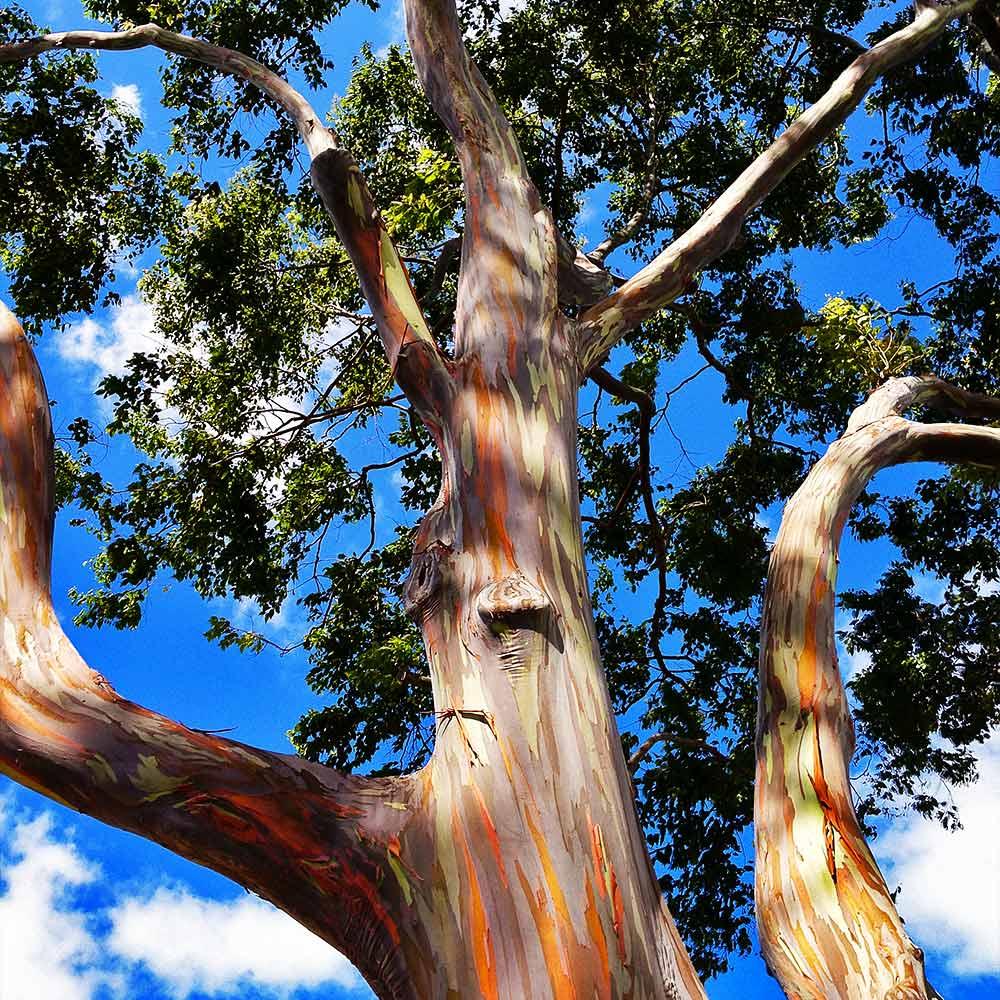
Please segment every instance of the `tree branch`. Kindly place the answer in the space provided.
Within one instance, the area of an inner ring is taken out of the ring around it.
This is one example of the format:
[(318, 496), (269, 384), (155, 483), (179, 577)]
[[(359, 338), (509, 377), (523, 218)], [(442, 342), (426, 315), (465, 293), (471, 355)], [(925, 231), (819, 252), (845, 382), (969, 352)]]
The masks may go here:
[(118, 32), (83, 30), (54, 33), (0, 46), (0, 63), (20, 62), (52, 50), (78, 49), (124, 51), (151, 46), (213, 67), (219, 72), (245, 80), (273, 99), (292, 119), (310, 155), (312, 181), (358, 273), (363, 292), (374, 317), (389, 362), (402, 388), (406, 391), (425, 419), (436, 424), (447, 401), (451, 379), (417, 302), (407, 272), (387, 232), (354, 157), (342, 147), (336, 134), (324, 126), (309, 102), (285, 80), (253, 57), (148, 24)]
[(762, 625), (757, 736), (757, 776), (755, 810), (757, 916), (764, 956), (788, 996), (836, 996), (842, 1000), (922, 1000), (933, 995), (925, 981), (922, 952), (911, 943), (855, 813), (848, 768), (854, 748), (854, 728), (837, 664), (835, 630), (835, 585), (840, 537), (853, 503), (879, 470), (903, 462), (932, 460), (1000, 467), (1000, 429), (959, 424), (919, 424), (901, 416), (909, 407), (924, 404), (969, 416), (1000, 418), (1000, 400), (962, 391), (933, 377), (912, 377), (889, 381), (855, 412), (844, 435), (829, 448), (787, 506), (771, 559)]
[(646, 161), (643, 186), (639, 205), (633, 214), (616, 230), (612, 232), (593, 250), (586, 255), (592, 263), (602, 266), (610, 253), (631, 241), (647, 219), (654, 201), (662, 188), (656, 170), (660, 134), (659, 121), (659, 111), (652, 96), (650, 102), (651, 119), (645, 153)]
[(636, 405), (639, 414), (638, 429), (639, 461), (638, 474), (643, 505), (649, 528), (657, 574), (657, 592), (650, 625), (650, 650), (658, 665), (665, 673), (670, 673), (663, 659), (660, 646), (666, 629), (666, 602), (667, 598), (669, 565), (662, 523), (656, 508), (652, 484), (652, 472), (650, 446), (652, 419), (656, 412), (654, 402), (650, 395), (622, 381), (603, 368), (592, 370), (590, 377), (601, 388), (620, 399), (628, 400)]
[[(456, 355), (461, 357), (471, 345), (468, 339), (476, 328), (485, 334), (475, 345), (476, 351), (495, 350), (501, 359), (510, 347), (503, 337), (496, 337), (496, 315), (504, 314), (509, 329), (518, 331), (523, 346), (529, 337), (549, 332), (557, 320), (558, 266), (557, 238), (554, 223), (529, 175), (517, 139), (490, 88), (470, 58), (463, 41), (454, 0), (405, 0), (407, 34), (416, 69), (427, 97), (455, 143), (464, 183), (466, 220), (462, 250), (462, 264), (456, 320)], [(477, 318), (491, 316), (490, 322), (476, 322)]]
[(918, 54), (940, 35), (949, 22), (972, 11), (981, 0), (960, 0), (945, 4), (919, 0), (914, 20), (855, 59), (818, 102), (805, 112), (727, 188), (695, 224), (613, 294), (580, 315), (580, 359), (583, 372), (599, 364), (622, 335), (658, 311), (686, 289), (697, 273), (728, 250), (736, 239), (746, 218), (803, 158), (845, 121), (884, 72)]
[[(61, 629), (50, 599), (50, 575), (54, 493), (52, 437), (47, 394), (31, 348), (13, 315), (0, 303), (0, 631), (0, 772), (69, 807), (149, 839), (229, 877), (276, 904), (353, 959), (372, 983), (388, 984), (406, 975), (398, 947), (397, 915), (406, 912), (395, 879), (385, 879), (387, 850), (411, 814), (413, 787), (408, 779), (367, 780), (346, 776), (296, 757), (257, 749), (181, 725), (122, 698), (104, 678), (86, 665)], [(403, 990), (385, 996), (411, 996)], [(330, 908), (330, 897), (343, 902)]]
[(732, 765), (731, 759), (717, 747), (705, 739), (685, 737), (662, 732), (651, 735), (644, 740), (630, 757), (628, 763), (629, 770), (633, 775), (652, 750), (660, 743), (674, 744), (693, 750), (700, 750), (708, 753), (718, 761), (728, 766)]

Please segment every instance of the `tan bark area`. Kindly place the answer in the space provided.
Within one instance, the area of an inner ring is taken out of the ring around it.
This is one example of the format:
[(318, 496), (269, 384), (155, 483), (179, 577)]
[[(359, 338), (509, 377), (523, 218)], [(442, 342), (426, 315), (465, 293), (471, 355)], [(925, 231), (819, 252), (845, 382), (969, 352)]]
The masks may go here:
[(852, 504), (878, 470), (903, 462), (934, 460), (996, 466), (1000, 461), (1000, 430), (959, 424), (918, 424), (900, 415), (918, 402), (972, 416), (1000, 417), (1000, 402), (957, 390), (934, 378), (907, 378), (890, 381), (855, 413), (844, 436), (834, 443), (787, 506), (771, 559), (762, 630), (755, 814), (757, 916), (764, 957), (788, 996), (805, 1000), (925, 1000), (932, 995), (925, 980), (922, 951), (910, 941), (855, 814), (849, 770), (854, 744), (854, 729), (838, 667), (834, 634), (835, 589), (840, 537)]

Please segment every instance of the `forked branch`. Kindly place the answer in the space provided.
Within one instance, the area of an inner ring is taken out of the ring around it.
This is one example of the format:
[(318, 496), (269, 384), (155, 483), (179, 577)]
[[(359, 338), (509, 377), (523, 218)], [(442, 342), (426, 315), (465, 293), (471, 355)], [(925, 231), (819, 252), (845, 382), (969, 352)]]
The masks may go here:
[(152, 47), (211, 66), (219, 72), (245, 80), (274, 100), (291, 117), (311, 157), (311, 179), (358, 273), (361, 286), (374, 318), (389, 362), (399, 382), (426, 420), (434, 424), (449, 392), (450, 378), (416, 299), (405, 267), (387, 232), (356, 162), (340, 143), (335, 133), (324, 126), (310, 103), (283, 78), (248, 55), (167, 30), (152, 23), (118, 32), (85, 30), (61, 32), (0, 45), (0, 63), (17, 63), (53, 50), (79, 49), (124, 51)]
[(854, 501), (879, 470), (899, 463), (926, 460), (1000, 467), (1000, 429), (962, 424), (922, 424), (905, 419), (902, 414), (919, 404), (967, 416), (1000, 419), (1000, 400), (966, 392), (930, 376), (890, 380), (855, 412), (845, 433), (818, 462), (786, 508), (771, 560), (762, 626), (757, 737), (757, 768), (755, 813), (757, 917), (764, 956), (788, 996), (841, 998), (845, 1000), (925, 1000), (933, 995), (924, 977), (922, 952), (910, 941), (854, 811), (849, 775), (855, 736), (834, 646), (835, 587), (840, 537)]
[(697, 273), (726, 252), (737, 238), (747, 216), (773, 191), (795, 166), (848, 118), (881, 75), (895, 66), (916, 56), (943, 32), (948, 23), (973, 11), (981, 0), (957, 0), (948, 3), (919, 0), (914, 21), (855, 58), (818, 102), (804, 113), (727, 188), (696, 223), (614, 293), (584, 312), (580, 318), (581, 368), (585, 372), (598, 365), (623, 334), (657, 312), (687, 289)]
[(63, 632), (51, 603), (49, 578), (53, 519), (53, 452), (47, 395), (31, 348), (13, 315), (0, 303), (0, 618), (0, 771), (59, 802), (122, 829), (132, 831), (231, 878), (273, 902), (349, 956), (373, 983), (388, 984), (387, 997), (411, 997), (398, 947), (397, 915), (405, 911), (397, 883), (386, 876), (393, 839), (410, 816), (410, 783), (405, 779), (366, 780), (347, 776), (292, 756), (260, 750), (179, 724), (122, 698), (102, 676), (87, 666)]

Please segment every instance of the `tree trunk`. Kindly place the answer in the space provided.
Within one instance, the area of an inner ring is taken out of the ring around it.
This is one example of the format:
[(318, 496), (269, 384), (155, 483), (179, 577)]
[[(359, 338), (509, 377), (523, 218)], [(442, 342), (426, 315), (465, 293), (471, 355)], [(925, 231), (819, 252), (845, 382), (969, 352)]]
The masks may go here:
[(576, 465), (577, 375), (574, 348), (561, 319), (540, 337), (494, 328), (487, 343), (512, 345), (509, 361), (505, 347), (487, 364), (472, 352), (455, 365), (456, 396), (441, 444), (444, 474), (441, 498), (421, 527), (408, 596), (409, 609), (423, 623), (434, 688), (439, 734), (432, 763), (418, 778), (420, 810), (401, 833), (397, 875), (431, 948), (414, 959), (413, 975), (421, 997), (700, 997), (704, 995), (660, 895), (637, 823), (631, 787), (596, 647), (582, 547)]
[[(691, 276), (724, 252), (750, 210), (859, 103), (880, 72), (921, 50), (977, 0), (919, 5), (916, 20), (869, 50), (731, 186), (700, 221), (630, 281), (573, 322), (559, 312), (561, 267), (563, 301), (591, 301), (609, 279), (564, 243), (529, 177), (516, 137), (464, 47), (454, 0), (404, 0), (411, 51), (424, 89), (455, 144), (466, 194), (453, 362), (440, 352), (359, 170), (302, 96), (257, 60), (147, 24), (119, 32), (69, 32), (1, 46), (0, 62), (14, 62), (59, 48), (130, 49), (153, 45), (255, 83), (291, 117), (312, 157), (312, 178), (356, 267), (393, 373), (437, 441), (442, 458), (442, 493), (419, 530), (406, 603), (424, 629), (438, 720), (434, 757), (423, 772), (400, 779), (364, 780), (190, 730), (127, 701), (84, 664), (59, 628), (49, 594), (52, 515), (52, 452), (47, 397), (30, 347), (9, 312), (0, 315), (0, 771), (76, 809), (142, 835), (235, 879), (281, 907), (355, 961), (380, 997), (401, 1000), (654, 998), (686, 1000), (705, 997), (651, 871), (597, 649), (583, 557), (576, 462), (578, 384), (626, 332), (682, 292)], [(919, 965), (853, 820), (846, 765), (850, 750), (843, 692), (829, 659), (832, 597), (834, 548), (844, 517), (825, 514), (814, 538), (808, 522), (782, 532), (768, 610), (759, 747), (758, 900), (766, 954), (791, 997), (905, 997)], [(865, 925), (863, 945), (851, 929), (857, 912)], [(787, 620), (802, 634), (778, 640)], [(849, 505), (857, 475), (838, 501)]]
[(127, 701), (81, 660), (57, 624), (49, 596), (52, 455), (47, 398), (30, 346), (6, 311), (0, 323), (0, 472), (3, 490), (1, 769), (11, 777), (59, 801), (212, 867), (272, 901), (352, 958), (381, 998), (699, 998), (704, 996), (655, 881), (633, 805), (633, 794), (596, 648), (582, 549), (576, 467), (577, 365), (566, 322), (554, 314), (547, 335), (516, 339), (532, 348), (491, 351), (504, 335), (494, 329), (489, 364), (472, 352), (454, 365), (454, 394), (440, 429), (444, 472), (441, 496), (420, 529), (406, 603), (424, 628), (438, 715), (438, 739), (432, 761), (422, 773), (399, 779), (368, 781), (187, 729)]

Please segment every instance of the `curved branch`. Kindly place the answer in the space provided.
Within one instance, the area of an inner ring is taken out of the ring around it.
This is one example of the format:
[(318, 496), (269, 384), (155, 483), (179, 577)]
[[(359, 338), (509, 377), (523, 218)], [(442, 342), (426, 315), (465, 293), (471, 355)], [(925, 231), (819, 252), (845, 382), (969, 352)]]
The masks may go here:
[(846, 1000), (923, 1000), (933, 995), (925, 981), (922, 952), (910, 941), (856, 816), (851, 792), (849, 766), (854, 747), (854, 729), (837, 663), (834, 623), (839, 540), (852, 505), (877, 471), (898, 463), (928, 460), (1000, 467), (1000, 429), (959, 424), (919, 424), (901, 416), (911, 406), (923, 404), (972, 416), (1000, 417), (1000, 401), (965, 392), (930, 376), (889, 381), (855, 412), (844, 435), (829, 448), (787, 506), (771, 559), (762, 625), (757, 736), (755, 819), (757, 917), (764, 956), (788, 996), (836, 997)]
[(650, 648), (662, 669), (666, 670), (659, 647), (666, 629), (666, 606), (669, 565), (662, 524), (656, 507), (652, 484), (652, 469), (650, 449), (651, 426), (656, 410), (652, 397), (647, 393), (618, 379), (604, 368), (596, 368), (590, 374), (591, 379), (601, 388), (612, 395), (635, 404), (639, 415), (637, 434), (638, 438), (639, 462), (637, 472), (640, 483), (643, 506), (648, 523), (657, 571), (658, 585), (651, 623)]
[[(398, 948), (400, 915), (406, 912), (397, 882), (385, 878), (391, 844), (416, 807), (408, 779), (366, 780), (347, 776), (292, 756), (261, 750), (183, 726), (122, 698), (102, 676), (86, 665), (61, 629), (51, 603), (50, 576), (53, 506), (52, 434), (46, 391), (30, 346), (13, 315), (0, 303), (0, 616), (0, 772), (69, 807), (157, 842), (181, 855), (220, 872), (276, 904), (351, 958), (384, 996), (412, 997)], [(330, 897), (343, 901), (336, 908), (327, 905)]]
[(629, 770), (633, 775), (656, 746), (661, 743), (674, 744), (692, 750), (699, 750), (707, 753), (719, 762), (728, 766), (732, 765), (731, 759), (717, 747), (705, 739), (680, 736), (664, 732), (653, 734), (646, 738), (629, 758), (628, 763)]
[(643, 187), (638, 206), (631, 216), (617, 229), (608, 234), (587, 256), (594, 263), (603, 267), (608, 256), (618, 248), (630, 242), (639, 231), (647, 219), (657, 196), (661, 190), (661, 183), (656, 171), (659, 148), (660, 129), (659, 124), (660, 112), (651, 96), (650, 103), (651, 119), (645, 153), (646, 163), (644, 173)]
[(687, 288), (697, 273), (728, 250), (738, 236), (745, 219), (810, 151), (836, 130), (856, 108), (880, 76), (898, 64), (914, 57), (940, 35), (949, 22), (971, 12), (981, 0), (933, 3), (919, 0), (913, 23), (881, 41), (852, 62), (821, 99), (798, 118), (723, 193), (692, 227), (611, 295), (580, 316), (581, 367), (586, 372), (599, 363), (622, 335), (672, 301)]
[(450, 391), (450, 377), (419, 306), (404, 265), (387, 232), (357, 164), (333, 131), (325, 127), (307, 99), (276, 73), (258, 61), (242, 53), (160, 28), (152, 23), (117, 32), (83, 30), (54, 33), (0, 46), (0, 64), (19, 62), (53, 50), (75, 49), (124, 51), (152, 47), (211, 66), (219, 72), (245, 80), (273, 99), (292, 119), (310, 155), (312, 181), (358, 273), (361, 287), (375, 320), (391, 368), (425, 420), (436, 423)]

